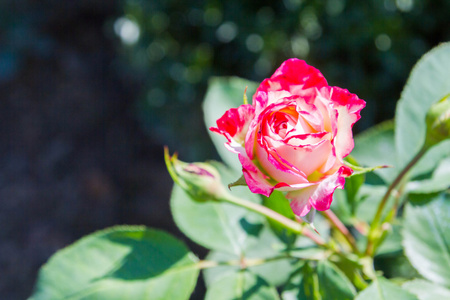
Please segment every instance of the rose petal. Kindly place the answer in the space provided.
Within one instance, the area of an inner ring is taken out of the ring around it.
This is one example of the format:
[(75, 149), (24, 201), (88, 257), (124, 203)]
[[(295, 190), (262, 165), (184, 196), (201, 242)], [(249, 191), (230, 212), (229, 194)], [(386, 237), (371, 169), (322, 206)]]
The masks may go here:
[(320, 182), (310, 199), (311, 205), (316, 209), (320, 211), (329, 210), (332, 200), (332, 196), (336, 188), (343, 189), (345, 182), (345, 178), (351, 173), (351, 169), (343, 165), (337, 172)]
[(365, 106), (365, 101), (361, 100), (354, 94), (349, 93), (347, 90), (336, 87), (324, 87), (320, 89), (320, 94), (325, 98), (333, 102), (334, 106), (338, 113), (337, 124), (337, 132), (334, 140), (334, 144), (336, 151), (336, 156), (341, 159), (350, 153), (354, 146), (352, 130), (353, 124), (360, 119), (360, 112)]
[(275, 149), (262, 146), (257, 144), (255, 148), (256, 157), (261, 166), (275, 181), (279, 182), (283, 182), (289, 184), (308, 182), (304, 173), (298, 170), (283, 158), (282, 159), (275, 150)]
[(309, 200), (311, 196), (314, 192), (316, 190), (316, 186), (312, 186), (307, 188), (293, 192), (289, 193), (285, 196), (289, 199), (292, 199), (290, 203), (291, 208), (295, 214), (302, 217), (306, 215), (310, 210), (312, 206)]
[(273, 190), (274, 186), (268, 182), (269, 177), (260, 171), (251, 160), (244, 154), (239, 154), (239, 159), (242, 165), (242, 169), (244, 177), (249, 188), (251, 192), (261, 194), (267, 197), (269, 197)]
[(308, 88), (327, 86), (327, 81), (318, 69), (308, 65), (305, 61), (293, 58), (284, 62), (269, 79), (265, 79), (258, 88), (253, 98), (253, 104), (256, 110), (256, 114), (269, 105), (278, 102), (278, 100), (292, 95), (302, 95)]
[(225, 136), (230, 143), (232, 139), (241, 144), (244, 142), (250, 122), (254, 119), (254, 107), (251, 105), (245, 104), (247, 105), (242, 105), (237, 108), (232, 108), (227, 111), (223, 116), (216, 121), (217, 125), (217, 128), (213, 127), (210, 128), (211, 131), (221, 134)]
[(336, 188), (344, 188), (345, 177), (351, 174), (351, 169), (343, 165), (336, 173), (326, 178), (318, 184), (301, 190), (288, 193), (286, 197), (291, 200), (291, 207), (296, 215), (302, 216), (306, 215), (312, 207), (320, 211), (329, 210), (332, 200), (332, 196)]
[(298, 85), (303, 89), (307, 89), (311, 87), (318, 87), (327, 85), (327, 81), (319, 70), (313, 67), (308, 65), (305, 61), (294, 58), (291, 58), (282, 63), (282, 64), (273, 74), (270, 79), (273, 81), (279, 81), (283, 89), (289, 90), (293, 94), (295, 94), (295, 89), (299, 89)]
[(315, 171), (321, 166), (325, 164), (332, 150), (332, 144), (330, 140), (324, 139), (317, 144), (305, 145), (291, 145), (283, 142), (273, 141), (268, 142), (270, 145), (276, 151), (277, 155), (286, 161), (294, 168), (302, 171), (306, 177), (313, 173)]

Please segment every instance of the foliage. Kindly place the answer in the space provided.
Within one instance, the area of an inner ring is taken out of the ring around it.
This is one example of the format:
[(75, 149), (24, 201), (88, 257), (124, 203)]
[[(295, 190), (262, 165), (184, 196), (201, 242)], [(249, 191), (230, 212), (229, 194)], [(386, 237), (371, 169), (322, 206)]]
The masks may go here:
[[(427, 299), (447, 296), (450, 292), (449, 254), (450, 242), (450, 213), (448, 164), (450, 158), (448, 139), (433, 147), (423, 146), (426, 136), (420, 137), (416, 130), (425, 134), (425, 116), (428, 109), (450, 92), (450, 42), (435, 48), (424, 57), (413, 70), (397, 107), (396, 121), (377, 126), (356, 138), (354, 156), (347, 162), (356, 168), (376, 164), (391, 164), (391, 169), (359, 168), (374, 173), (360, 173), (350, 178), (344, 191), (336, 193), (332, 209), (316, 216), (313, 225), (295, 218), (283, 193), (274, 193), (267, 199), (251, 193), (246, 187), (234, 187), (231, 191), (224, 188), (211, 190), (208, 186), (221, 178), (223, 187), (241, 176), (235, 160), (227, 156), (222, 157), (229, 166), (217, 162), (185, 164), (166, 153), (166, 163), (175, 181), (181, 184), (175, 186), (170, 200), (173, 217), (179, 229), (189, 238), (211, 251), (203, 260), (198, 260), (178, 239), (157, 230), (138, 227), (116, 227), (90, 235), (57, 253), (41, 270), (32, 299), (117, 299), (122, 298), (145, 299), (189, 299), (200, 269), (207, 287), (206, 299)], [(234, 78), (212, 80), (205, 101), (205, 121), (208, 128), (224, 108), (238, 105), (246, 86), (253, 87), (254, 83)], [(378, 264), (388, 258), (394, 262), (395, 278), (386, 264)], [(223, 141), (212, 140), (219, 150)], [(417, 273), (405, 271), (414, 268)], [(404, 148), (403, 141), (411, 146)], [(417, 118), (419, 111), (423, 118)]]

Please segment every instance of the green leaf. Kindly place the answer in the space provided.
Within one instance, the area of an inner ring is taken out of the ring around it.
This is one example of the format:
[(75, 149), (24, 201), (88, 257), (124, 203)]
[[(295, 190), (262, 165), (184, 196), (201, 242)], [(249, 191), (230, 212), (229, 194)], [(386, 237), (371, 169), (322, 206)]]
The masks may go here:
[[(357, 218), (366, 222), (370, 223), (374, 216), (380, 202), (387, 189), (385, 186), (369, 185), (364, 185), (360, 188), (360, 192), (359, 194), (362, 200), (360, 202), (357, 208), (356, 214)], [(388, 211), (390, 206), (392, 206), (392, 201), (390, 201), (387, 206), (389, 206), (384, 210)]]
[(403, 244), (405, 249), (405, 253), (411, 263), (419, 272), (423, 276), (431, 281), (445, 286), (450, 287), (450, 194), (444, 192), (433, 199), (433, 195), (429, 195), (427, 199), (421, 203), (407, 203), (405, 211), (405, 216), (403, 232)]
[(446, 190), (450, 187), (450, 157), (441, 161), (439, 165), (433, 173), (432, 178), (423, 180), (412, 181), (408, 183), (407, 188), (408, 192), (416, 194), (425, 194), (434, 193)]
[[(205, 124), (207, 128), (213, 127), (217, 126), (215, 121), (220, 118), (228, 109), (237, 107), (243, 104), (243, 97), (246, 86), (248, 86), (246, 94), (251, 98), (255, 91), (258, 85), (257, 83), (236, 77), (215, 77), (210, 80), (207, 92), (204, 100), (203, 107)], [(222, 160), (229, 166), (237, 171), (240, 171), (242, 167), (238, 159), (238, 155), (227, 150), (224, 145), (226, 141), (225, 137), (219, 135), (208, 130), (208, 132)]]
[(344, 274), (332, 263), (324, 260), (325, 261), (319, 261), (314, 267), (314, 263), (309, 262), (294, 275), (283, 290), (282, 297), (284, 300), (297, 299), (320, 299), (334, 299), (338, 300), (353, 299), (356, 293), (356, 290)]
[(432, 283), (428, 281), (419, 279), (414, 279), (416, 280), (409, 281), (403, 284), (402, 288), (417, 296), (419, 300), (427, 300), (446, 299), (450, 299), (450, 290), (442, 286)]
[(248, 271), (240, 271), (240, 272), (228, 274), (213, 283), (208, 287), (205, 300), (224, 300), (237, 299), (256, 300), (265, 299), (270, 300), (275, 299), (273, 300), (280, 299), (275, 287), (269, 285), (260, 277)]
[(367, 166), (373, 166), (386, 165), (393, 166), (393, 168), (386, 168), (374, 170), (374, 173), (383, 179), (385, 183), (390, 183), (395, 177), (398, 172), (395, 167), (398, 164), (394, 154), (395, 153), (394, 130), (394, 125), (392, 121), (385, 121), (363, 132), (355, 137), (355, 146), (351, 154), (358, 162), (359, 164)]
[(402, 252), (403, 248), (401, 242), (402, 238), (401, 233), (401, 225), (397, 225), (393, 224), (386, 238), (380, 246), (376, 251), (376, 255), (378, 256), (385, 255), (392, 256), (396, 256)]
[(355, 300), (389, 300), (393, 299), (398, 300), (418, 300), (417, 297), (398, 286), (390, 282), (386, 279), (381, 277), (377, 277), (368, 287), (358, 294)]
[(58, 252), (41, 268), (34, 293), (30, 299), (36, 300), (43, 299), (146, 299), (151, 294), (153, 299), (188, 299), (194, 288), (198, 277), (197, 259), (182, 242), (162, 231), (136, 226), (117, 226), (87, 236)]
[[(290, 206), (289, 202), (283, 194), (283, 193), (278, 191), (274, 191), (269, 197), (263, 197), (264, 205), (269, 208), (290, 219), (295, 221), (295, 215), (292, 210)], [(289, 245), (294, 243), (296, 239), (297, 235), (280, 224), (271, 220), (268, 220), (269, 224), (280, 239), (284, 242)]]
[(428, 150), (425, 154), (416, 164), (412, 169), (410, 174), (411, 178), (415, 178), (423, 174), (431, 173), (438, 165), (442, 159), (447, 158), (445, 157), (450, 157), (450, 140), (448, 141), (444, 141)]
[[(293, 268), (293, 263), (296, 261), (289, 258), (282, 258), (285, 254), (286, 244), (280, 243), (279, 239), (275, 236), (271, 230), (268, 228), (263, 229), (260, 235), (258, 242), (248, 247), (245, 253), (245, 257), (251, 259), (257, 259), (262, 258), (267, 260), (265, 263), (253, 266), (248, 268), (254, 273), (258, 275), (271, 285), (275, 286), (279, 286), (288, 280), (289, 275)], [(277, 257), (277, 259), (272, 259)]]
[[(260, 264), (248, 267), (249, 270), (262, 278), (271, 285), (278, 286), (285, 282), (288, 278), (293, 265), (292, 264), (293, 260), (284, 256), (284, 249), (287, 247), (279, 241), (269, 229), (266, 225), (262, 230), (256, 243), (254, 243), (246, 248), (240, 256), (216, 251), (209, 252), (207, 259), (222, 262), (231, 261), (260, 260), (268, 260)], [(204, 273), (205, 281), (208, 286), (219, 278), (229, 273), (235, 272), (239, 269), (235, 266), (221, 266), (205, 270)]]
[(353, 169), (353, 173), (349, 176), (347, 178), (355, 177), (356, 176), (363, 175), (367, 173), (374, 172), (375, 170), (392, 167), (391, 166), (385, 165), (376, 166), (370, 167), (363, 167), (359, 165), (355, 159), (351, 156), (347, 156), (344, 161), (344, 164), (352, 169)]
[(319, 261), (317, 266), (317, 270), (319, 285), (319, 289), (322, 299), (353, 299), (356, 294), (356, 291), (354, 287), (348, 279), (335, 265), (330, 262), (323, 260), (325, 261)]
[(347, 225), (352, 225), (354, 220), (353, 216), (352, 215), (351, 208), (347, 200), (347, 198), (345, 190), (337, 189), (336, 189), (333, 195), (333, 200), (331, 204), (331, 209), (342, 222)]
[[(218, 266), (204, 269), (202, 272), (204, 281), (207, 288), (220, 279), (225, 276), (239, 272), (241, 269), (239, 265), (233, 265), (221, 264)], [(239, 260), (239, 257), (233, 254), (217, 251), (212, 250), (208, 254), (204, 260), (211, 261), (220, 262), (220, 263)]]
[[(265, 219), (257, 214), (232, 204), (216, 201), (199, 202), (192, 199), (179, 187), (175, 185), (172, 192), (170, 203), (172, 212), (175, 222), (181, 231), (185, 234), (192, 240), (201, 245), (207, 248), (234, 254), (240, 256), (249, 243), (257, 240), (258, 231), (261, 230)], [(235, 187), (230, 192), (236, 196), (255, 202), (262, 201), (259, 196), (250, 192), (247, 187)], [(231, 171), (219, 163), (212, 163), (218, 169), (224, 185), (233, 180), (236, 176), (235, 172)]]
[(425, 117), (432, 104), (441, 99), (450, 92), (450, 43), (443, 43), (430, 51), (420, 59), (413, 69), (402, 92), (401, 97), (397, 104), (395, 123), (395, 137), (397, 158), (399, 163), (398, 166), (403, 167), (418, 153), (424, 143), (426, 130)]
[(299, 299), (310, 300), (321, 300), (320, 294), (318, 290), (318, 281), (317, 274), (315, 274), (315, 269), (312, 267), (310, 262), (307, 262), (293, 274), (283, 289), (281, 296), (283, 300), (295, 300)]
[(350, 208), (351, 214), (353, 215), (355, 214), (358, 203), (358, 198), (356, 197), (358, 192), (360, 188), (363, 184), (365, 180), (365, 176), (363, 175), (356, 175), (346, 179), (344, 191), (345, 191), (346, 197), (347, 202)]

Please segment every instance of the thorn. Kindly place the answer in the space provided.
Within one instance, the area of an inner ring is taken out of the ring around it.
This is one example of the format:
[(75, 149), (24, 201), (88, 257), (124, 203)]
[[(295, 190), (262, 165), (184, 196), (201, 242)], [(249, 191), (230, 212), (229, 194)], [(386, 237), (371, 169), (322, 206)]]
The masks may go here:
[(309, 225), (320, 237), (320, 234), (316, 228), (315, 227), (313, 223), (309, 223)]

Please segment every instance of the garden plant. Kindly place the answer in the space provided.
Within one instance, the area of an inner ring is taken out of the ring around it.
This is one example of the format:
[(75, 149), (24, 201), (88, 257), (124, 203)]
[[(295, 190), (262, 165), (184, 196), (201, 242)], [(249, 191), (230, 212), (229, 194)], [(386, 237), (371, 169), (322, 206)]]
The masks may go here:
[(160, 230), (138, 226), (117, 226), (94, 233), (57, 252), (40, 271), (32, 299), (190, 299), (201, 274), (206, 286), (206, 299), (450, 299), (450, 43), (443, 43), (424, 55), (412, 70), (397, 105), (395, 119), (379, 124), (356, 136), (351, 133), (366, 102), (344, 88), (330, 85), (319, 70), (296, 58), (285, 61), (267, 80), (257, 83), (235, 77), (210, 79), (203, 106), (205, 123), (222, 161), (184, 163), (166, 147), (164, 157), (170, 174), (175, 182), (170, 201), (173, 218), (179, 229), (191, 240), (210, 250), (206, 257), (198, 257), (179, 239)]

